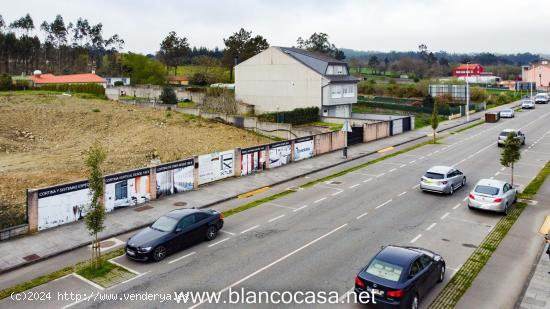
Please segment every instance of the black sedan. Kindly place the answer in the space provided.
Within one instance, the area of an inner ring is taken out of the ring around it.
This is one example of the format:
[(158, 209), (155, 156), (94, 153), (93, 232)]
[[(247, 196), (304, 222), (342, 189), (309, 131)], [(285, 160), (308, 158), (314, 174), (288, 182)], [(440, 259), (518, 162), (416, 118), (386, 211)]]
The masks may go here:
[(144, 261), (150, 260), (155, 261), (159, 261), (165, 258), (170, 253), (176, 252), (202, 240), (212, 240), (216, 238), (218, 232), (223, 226), (223, 214), (213, 210), (183, 209), (179, 209), (170, 212), (161, 217), (148, 227), (129, 238), (126, 244), (126, 256), (132, 259)]
[[(366, 291), (370, 297), (370, 303), (378, 307), (391, 308), (410, 308), (415, 309), (419, 307), (419, 302), (435, 284), (443, 281), (445, 273), (445, 261), (441, 256), (429, 250), (415, 247), (386, 246), (360, 271), (355, 280), (355, 286), (354, 290), (360, 300), (359, 294)], [(376, 305), (372, 300), (373, 297)]]

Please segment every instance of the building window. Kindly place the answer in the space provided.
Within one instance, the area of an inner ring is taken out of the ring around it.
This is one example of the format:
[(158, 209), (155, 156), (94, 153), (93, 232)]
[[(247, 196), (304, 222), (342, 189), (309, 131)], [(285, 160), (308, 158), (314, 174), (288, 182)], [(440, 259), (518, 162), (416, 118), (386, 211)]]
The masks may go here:
[(341, 98), (342, 96), (342, 86), (332, 86), (331, 89), (331, 98), (335, 99), (337, 98)]
[(343, 97), (354, 97), (355, 93), (354, 92), (354, 86), (352, 85), (346, 85), (348, 86), (343, 86)]
[(115, 200), (119, 200), (128, 198), (127, 181), (124, 181), (115, 184)]
[(330, 65), (327, 67), (326, 74), (327, 75), (347, 75), (347, 73), (346, 66), (342, 65)]

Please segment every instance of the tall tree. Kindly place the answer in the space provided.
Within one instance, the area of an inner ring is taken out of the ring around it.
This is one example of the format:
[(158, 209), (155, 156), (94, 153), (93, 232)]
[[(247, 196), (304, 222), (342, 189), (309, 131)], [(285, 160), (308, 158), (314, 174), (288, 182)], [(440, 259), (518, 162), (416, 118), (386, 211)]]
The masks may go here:
[(436, 141), (436, 131), (438, 127), (439, 123), (438, 106), (437, 100), (433, 105), (432, 112), (430, 120), (430, 123), (433, 130), (433, 142), (435, 145)]
[(88, 169), (88, 178), (89, 188), (91, 195), (91, 205), (85, 217), (86, 226), (91, 236), (93, 236), (92, 245), (92, 267), (97, 268), (101, 263), (100, 241), (98, 235), (104, 228), (105, 210), (103, 203), (104, 183), (102, 170), (101, 166), (107, 157), (102, 146), (97, 141), (95, 143), (91, 145), (86, 154), (85, 163)]
[(374, 75), (375, 73), (376, 75), (376, 69), (380, 62), (377, 56), (374, 55), (370, 57), (368, 61), (368, 65), (371, 69)]
[(243, 27), (240, 30), (227, 38), (224, 39), (225, 48), (222, 62), (230, 68), (230, 80), (232, 80), (233, 68), (236, 62), (240, 62), (244, 61), (266, 49), (270, 46), (269, 45), (266, 39), (259, 35), (253, 37), (251, 31), (246, 31)]
[(521, 157), (520, 149), (521, 145), (521, 141), (517, 136), (515, 132), (510, 132), (507, 137), (505, 141), (504, 148), (501, 154), (500, 164), (506, 167), (511, 167), (511, 184), (514, 185), (514, 165)]
[(171, 31), (163, 40), (160, 45), (159, 57), (162, 62), (168, 67), (174, 67), (174, 75), (177, 75), (177, 68), (179, 64), (180, 66), (191, 51), (188, 41), (186, 37), (178, 37), (175, 31)]
[(324, 54), (331, 57), (341, 60), (345, 59), (345, 55), (343, 51), (339, 49), (333, 44), (329, 40), (328, 34), (324, 33), (318, 33), (314, 32), (309, 38), (305, 40), (300, 37), (297, 40), (297, 47), (299, 48)]
[(26, 14), (26, 15), (14, 21), (10, 24), (10, 28), (17, 30), (22, 30), (28, 36), (33, 29), (35, 28), (33, 20), (29, 14)]
[(0, 32), (3, 32), (3, 30), (5, 26), (5, 22), (1, 14), (0, 15)]

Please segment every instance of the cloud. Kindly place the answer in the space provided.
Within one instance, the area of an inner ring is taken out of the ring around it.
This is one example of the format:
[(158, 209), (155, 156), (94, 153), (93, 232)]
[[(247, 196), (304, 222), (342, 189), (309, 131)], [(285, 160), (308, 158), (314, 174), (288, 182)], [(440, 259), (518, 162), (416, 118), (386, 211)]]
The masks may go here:
[(264, 36), (273, 45), (289, 46), (294, 44), (299, 36), (305, 37), (314, 32), (326, 32), (337, 46), (359, 50), (415, 50), (420, 43), (426, 43), (431, 51), (443, 50), (451, 52), (535, 52), (550, 53), (550, 45), (544, 41), (550, 31), (550, 5), (547, 0), (485, 0), (438, 1), (432, 0), (359, 0), (337, 1), (291, 0), (179, 1), (105, 1), (65, 1), (53, 0), (47, 1), (27, 0), (22, 3), (12, 1), (3, 4), (3, 16), (7, 23), (29, 12), (38, 26), (44, 20), (52, 21), (56, 14), (61, 14), (67, 23), (83, 16), (94, 23), (100, 22), (104, 24), (105, 36), (119, 33), (126, 40), (126, 50), (151, 54), (157, 50), (160, 42), (169, 31), (176, 31), (179, 35), (186, 36), (193, 46), (223, 47), (223, 39), (242, 27)]

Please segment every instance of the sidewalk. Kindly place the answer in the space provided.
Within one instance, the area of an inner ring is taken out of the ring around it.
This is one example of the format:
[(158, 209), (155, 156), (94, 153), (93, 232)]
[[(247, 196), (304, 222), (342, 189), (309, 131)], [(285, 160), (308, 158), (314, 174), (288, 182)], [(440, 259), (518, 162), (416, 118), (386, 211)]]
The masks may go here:
[[(242, 177), (232, 178), (202, 186), (196, 190), (153, 201), (147, 204), (118, 210), (107, 214), (105, 222), (106, 229), (100, 235), (101, 239), (107, 239), (124, 233), (142, 228), (150, 224), (158, 217), (177, 208), (173, 203), (180, 202), (187, 203), (185, 207), (194, 207), (199, 208), (210, 207), (222, 211), (236, 206), (231, 204), (244, 204), (277, 192), (272, 190), (244, 199), (235, 200), (235, 203), (225, 203), (223, 207), (217, 204), (234, 199), (239, 195), (268, 186), (274, 186), (298, 179), (302, 179), (304, 183), (312, 179), (301, 178), (307, 175), (323, 171), (327, 173), (343, 164), (352, 166), (382, 156), (376, 152), (382, 149), (404, 145), (409, 146), (427, 140), (426, 136), (432, 133), (431, 127), (425, 127), (418, 130), (364, 144), (353, 146), (348, 149), (348, 159), (343, 159), (341, 151), (337, 151), (290, 164), (279, 168), (268, 170), (258, 174)], [(40, 232), (34, 235), (25, 236), (6, 241), (0, 242), (0, 274), (79, 248), (89, 245), (91, 239), (84, 223), (80, 221)], [(464, 124), (466, 119), (460, 118), (440, 123), (438, 132), (445, 131)], [(477, 120), (484, 116), (485, 111), (470, 115), (470, 121)], [(518, 105), (514, 102), (497, 108), (496, 110)]]
[[(545, 250), (544, 239), (538, 232), (546, 216), (550, 214), (550, 180), (547, 179), (533, 199), (537, 204), (532, 203), (526, 208), (500, 244), (488, 262), (477, 276), (472, 285), (463, 296), (455, 308), (459, 309), (482, 308), (550, 308), (550, 262), (546, 254), (540, 255), (543, 249)], [(528, 285), (525, 296), (521, 297), (526, 285)], [(531, 278), (533, 267), (537, 268)]]

